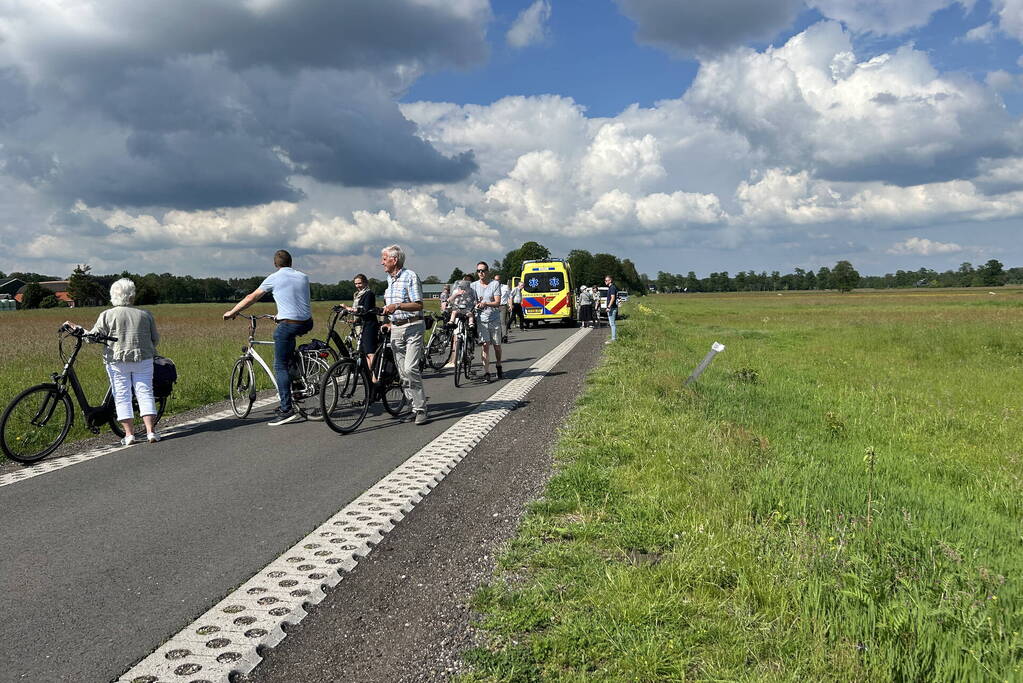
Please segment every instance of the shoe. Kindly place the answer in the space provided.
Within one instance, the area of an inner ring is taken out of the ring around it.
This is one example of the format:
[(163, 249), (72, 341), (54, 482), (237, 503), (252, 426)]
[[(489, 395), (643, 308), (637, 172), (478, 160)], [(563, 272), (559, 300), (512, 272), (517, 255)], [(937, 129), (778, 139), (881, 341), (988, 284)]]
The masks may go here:
[(502, 344), (507, 344), (508, 342), (508, 338), (509, 337), (505, 336), (503, 337), (502, 338)]
[(610, 340), (610, 339), (605, 341), (605, 345), (607, 345), (611, 344), (616, 340)]
[(148, 443), (155, 443), (161, 441), (161, 437), (156, 431), (151, 433), (147, 434), (147, 439)]
[(482, 378), (483, 383), (490, 383), (491, 381), (491, 376), (489, 372), (485, 372)]
[(302, 418), (300, 412), (294, 409), (284, 411), (279, 408), (275, 411), (276, 415), (268, 424), (271, 426), (276, 426), (298, 421)]
[(415, 415), (414, 424), (418, 425), (422, 425), (428, 423), (429, 419), (428, 419), (426, 410), (419, 410), (421, 411), (416, 411)]
[(498, 380), (502, 380), (504, 378), (502, 366), (499, 363), (496, 367), (496, 375)]
[(119, 441), (122, 446), (129, 446), (135, 444), (135, 438), (133, 434), (128, 434)]

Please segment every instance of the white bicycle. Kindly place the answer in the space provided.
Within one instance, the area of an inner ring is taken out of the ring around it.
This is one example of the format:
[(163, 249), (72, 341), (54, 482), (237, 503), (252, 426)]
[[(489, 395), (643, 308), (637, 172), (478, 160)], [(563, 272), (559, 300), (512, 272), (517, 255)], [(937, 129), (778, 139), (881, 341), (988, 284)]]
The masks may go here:
[[(279, 389), (275, 374), (254, 348), (259, 345), (274, 345), (274, 341), (262, 341), (254, 339), (258, 319), (276, 320), (275, 316), (269, 315), (252, 316), (237, 314), (249, 320), (249, 332), (248, 343), (233, 366), (230, 382), (230, 398), (233, 411), (240, 419), (248, 416), (255, 401), (257, 393), (255, 365), (259, 365), (269, 378), (275, 390)], [(310, 420), (323, 420), (319, 398), (321, 383), (329, 368), (330, 350), (321, 348), (311, 348), (302, 344), (295, 352), (290, 364), (292, 387), (292, 400), (296, 408)]]

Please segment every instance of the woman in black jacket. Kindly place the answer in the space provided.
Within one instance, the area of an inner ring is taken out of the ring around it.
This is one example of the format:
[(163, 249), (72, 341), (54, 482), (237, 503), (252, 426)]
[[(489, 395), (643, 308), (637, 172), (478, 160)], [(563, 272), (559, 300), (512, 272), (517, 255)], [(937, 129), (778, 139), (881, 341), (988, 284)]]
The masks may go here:
[(369, 288), (367, 277), (361, 273), (356, 275), (353, 282), (356, 288), (352, 306), (345, 308), (353, 313), (361, 324), (362, 329), (360, 334), (359, 351), (366, 355), (368, 367), (372, 367), (378, 341), (379, 329), (379, 324), (377, 316), (374, 310), (376, 306), (376, 298), (374, 292)]

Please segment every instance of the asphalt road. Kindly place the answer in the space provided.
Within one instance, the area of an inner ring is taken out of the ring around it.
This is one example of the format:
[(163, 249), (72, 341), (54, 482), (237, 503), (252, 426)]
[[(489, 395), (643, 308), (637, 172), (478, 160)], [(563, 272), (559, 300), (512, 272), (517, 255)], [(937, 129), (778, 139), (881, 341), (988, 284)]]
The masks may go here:
[[(267, 409), (247, 420), (229, 419), (197, 425), (187, 432), (154, 445), (143, 444), (0, 488), (0, 594), (4, 595), (0, 634), (0, 681), (106, 681), (115, 678), (195, 618), (498, 389), (501, 383), (455, 388), (447, 371), (427, 374), (431, 422), (423, 427), (396, 420), (376, 409), (356, 434), (341, 437), (315, 421), (269, 428)], [(569, 336), (575, 330), (547, 328), (515, 334), (505, 349), (505, 374), (512, 378)], [(547, 385), (544, 379), (533, 392), (543, 394)]]

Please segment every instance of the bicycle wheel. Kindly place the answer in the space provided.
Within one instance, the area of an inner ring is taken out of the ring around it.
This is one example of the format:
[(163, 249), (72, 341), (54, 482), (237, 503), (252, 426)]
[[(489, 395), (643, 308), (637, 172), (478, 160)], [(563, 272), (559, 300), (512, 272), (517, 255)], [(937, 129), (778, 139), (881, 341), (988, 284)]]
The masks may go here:
[[(399, 372), (395, 371), (392, 375), (383, 379), (384, 385), (381, 398), (386, 411), (396, 417), (402, 414), (408, 402), (403, 386), (403, 382)], [(391, 354), (390, 347), (384, 353)], [(391, 364), (393, 366), (394, 362), (392, 357)]]
[(298, 394), (293, 394), (293, 399), (298, 407), (309, 420), (323, 420), (323, 413), (321, 409), (319, 396), (322, 382), (331, 366), (315, 354), (305, 354), (303, 360), (303, 377), (300, 383), (302, 385), (301, 390)]
[(255, 378), (253, 370), (253, 361), (247, 357), (242, 357), (237, 360), (232, 371), (230, 385), (230, 397), (232, 408), (236, 416), (240, 418), (246, 418), (250, 412), (256, 396)]
[(458, 370), (463, 374), (466, 381), (472, 380), (473, 374), (473, 366), (475, 354), (475, 344), (472, 339), (467, 339), (463, 347), (462, 354), (462, 358), (456, 369), (456, 374)]
[[(109, 402), (110, 418), (108, 423), (111, 430), (118, 438), (123, 438), (125, 434), (124, 430), (116, 415), (116, 411), (113, 405), (113, 401), (110, 389), (105, 396), (104, 403)], [(139, 414), (139, 407), (136, 399), (133, 395), (132, 403), (133, 413), (133, 433), (137, 434), (141, 434), (145, 432), (144, 422)], [(155, 406), (157, 411), (154, 424), (158, 424), (164, 413), (168, 401), (168, 397), (154, 397)]]
[(460, 335), (456, 335), (455, 338), (453, 348), (453, 356), (455, 364), (455, 370), (453, 374), (453, 379), (455, 387), (459, 387), (462, 381), (461, 364), (460, 360), (463, 347), (464, 347), (464, 338)]
[[(447, 362), (450, 352), (450, 335), (447, 330), (442, 329), (435, 329), (426, 350), (426, 359), (429, 366), (436, 371), (440, 371)], [(443, 323), (437, 323), (438, 326)]]
[(369, 388), (364, 375), (352, 359), (342, 359), (329, 368), (323, 378), (320, 389), (320, 410), (326, 424), (334, 431), (343, 434), (351, 433), (361, 424), (367, 414), (369, 403)]
[(0, 446), (8, 459), (27, 464), (40, 460), (56, 450), (67, 436), (73, 421), (72, 405), (69, 395), (60, 393), (54, 384), (40, 384), (23, 391), (8, 405), (0, 419)]

